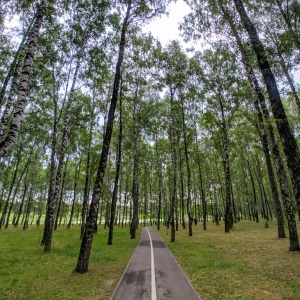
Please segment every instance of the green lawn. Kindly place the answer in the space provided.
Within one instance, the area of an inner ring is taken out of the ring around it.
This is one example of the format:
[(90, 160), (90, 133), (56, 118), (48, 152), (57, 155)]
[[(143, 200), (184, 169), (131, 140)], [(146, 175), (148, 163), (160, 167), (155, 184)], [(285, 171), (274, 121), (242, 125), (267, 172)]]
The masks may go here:
[(80, 226), (72, 226), (69, 230), (63, 226), (59, 228), (53, 235), (52, 249), (51, 253), (44, 253), (40, 243), (43, 232), (43, 226), (37, 228), (31, 225), (28, 230), (24, 232), (21, 227), (15, 228), (9, 225), (9, 228), (0, 230), (0, 249), (1, 253), (0, 274), (0, 299), (46, 299), (108, 299), (112, 293), (121, 277), (132, 254), (140, 238), (140, 229), (137, 233), (137, 239), (131, 241), (128, 226), (124, 228), (115, 227), (113, 245), (108, 247), (107, 242), (108, 230), (104, 230), (103, 226), (99, 227), (98, 233), (94, 237), (89, 266), (89, 273), (82, 275), (72, 273), (76, 265), (80, 247), (80, 239), (79, 241), (80, 230)]
[[(169, 243), (170, 237), (163, 226), (159, 234), (163, 237), (181, 266), (198, 292), (204, 300), (227, 299), (291, 299), (296, 300), (300, 299), (300, 253), (293, 253), (288, 251), (289, 243), (288, 239), (279, 240), (276, 236), (276, 221), (269, 221), (269, 228), (264, 228), (264, 224), (247, 221), (242, 221), (234, 226), (234, 230), (229, 234), (225, 234), (223, 224), (219, 226), (209, 222), (207, 231), (203, 231), (201, 222), (193, 229), (194, 237), (188, 237), (188, 230), (181, 229), (176, 234), (176, 243)], [(52, 249), (51, 253), (44, 253), (40, 243), (43, 232), (43, 227), (30, 226), (28, 230), (24, 232), (21, 227), (17, 228), (11, 227), (0, 230), (0, 249), (1, 253), (0, 274), (0, 299), (109, 299), (119, 280), (140, 238), (141, 225), (136, 240), (131, 240), (128, 227), (123, 228), (115, 227), (115, 236), (113, 246), (106, 246), (108, 230), (100, 226), (98, 233), (94, 237), (90, 261), (90, 269), (87, 274), (79, 275), (72, 272), (76, 266), (80, 245), (79, 236), (80, 226), (72, 226), (69, 231), (64, 225), (54, 232)]]
[[(234, 225), (234, 230), (229, 234), (225, 234), (223, 223), (219, 226), (209, 222), (206, 232), (202, 228), (202, 222), (193, 228), (193, 237), (188, 237), (188, 229), (180, 229), (176, 234), (176, 243), (169, 243), (170, 237), (163, 228), (159, 233), (166, 242), (175, 257), (199, 294), (204, 300), (229, 299), (264, 299), (268, 300), (275, 299), (283, 299), (300, 300), (300, 253), (289, 252), (289, 239), (277, 239), (276, 221), (269, 221), (269, 228), (264, 228), (264, 224), (243, 220), (239, 223)], [(298, 232), (300, 237), (300, 230), (298, 226)]]

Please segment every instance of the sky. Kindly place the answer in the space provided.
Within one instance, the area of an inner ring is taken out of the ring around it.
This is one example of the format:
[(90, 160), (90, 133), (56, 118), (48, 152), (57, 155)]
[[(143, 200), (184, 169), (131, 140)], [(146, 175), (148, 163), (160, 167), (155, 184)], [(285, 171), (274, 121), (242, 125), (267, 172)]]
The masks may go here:
[(190, 11), (189, 5), (185, 4), (183, 0), (179, 0), (175, 3), (171, 3), (168, 8), (169, 16), (164, 16), (160, 18), (154, 20), (149, 24), (143, 28), (144, 33), (145, 32), (151, 31), (153, 36), (161, 41), (162, 45), (164, 46), (171, 40), (177, 39), (183, 42), (183, 40), (179, 35), (179, 31), (178, 27), (180, 22), (182, 21), (184, 16), (188, 14)]

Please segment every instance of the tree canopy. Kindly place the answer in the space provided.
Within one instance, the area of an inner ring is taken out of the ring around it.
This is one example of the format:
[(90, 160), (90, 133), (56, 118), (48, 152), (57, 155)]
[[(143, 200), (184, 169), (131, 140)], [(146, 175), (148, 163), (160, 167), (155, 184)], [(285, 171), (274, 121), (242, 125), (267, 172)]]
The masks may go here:
[(174, 40), (164, 46), (149, 33), (143, 32), (143, 25), (168, 13), (168, 1), (101, 1), (59, 0), (23, 1), (13, 0), (0, 4), (0, 113), (0, 226), (23, 224), (25, 230), (31, 215), (38, 226), (45, 217), (44, 235), (40, 238), (46, 252), (51, 250), (52, 233), (63, 222), (81, 224), (81, 248), (75, 272), (86, 273), (93, 237), (100, 223), (111, 228), (108, 245), (112, 245), (113, 225), (130, 223), (130, 233), (132, 240), (139, 223), (171, 227), (171, 242), (175, 241), (176, 230), (187, 223), (189, 227), (189, 237), (193, 235), (192, 226), (202, 221), (204, 230), (209, 219), (219, 225), (224, 219), (225, 233), (231, 232), (234, 223), (246, 217), (255, 220), (277, 218), (278, 238), (284, 238), (287, 230), (290, 241), (290, 251), (300, 251), (296, 222), (300, 217), (300, 163), (299, 146), (300, 106), (298, 84), (293, 78), (299, 67), (300, 38), (299, 33), (300, 7), (298, 1), (185, 0), (191, 11), (180, 23), (181, 34), (186, 41), (194, 41), (206, 46), (199, 49), (186, 49), (184, 43)]

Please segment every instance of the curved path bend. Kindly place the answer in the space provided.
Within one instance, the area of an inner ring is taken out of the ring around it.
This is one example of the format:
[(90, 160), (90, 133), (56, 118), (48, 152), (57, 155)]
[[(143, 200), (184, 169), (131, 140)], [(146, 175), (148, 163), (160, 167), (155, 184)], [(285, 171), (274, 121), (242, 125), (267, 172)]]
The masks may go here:
[(166, 245), (152, 228), (148, 227), (142, 229), (142, 235), (141, 240), (134, 253), (118, 285), (110, 300), (132, 300), (143, 299), (160, 300), (164, 299), (183, 300), (200, 300), (200, 298), (196, 293)]

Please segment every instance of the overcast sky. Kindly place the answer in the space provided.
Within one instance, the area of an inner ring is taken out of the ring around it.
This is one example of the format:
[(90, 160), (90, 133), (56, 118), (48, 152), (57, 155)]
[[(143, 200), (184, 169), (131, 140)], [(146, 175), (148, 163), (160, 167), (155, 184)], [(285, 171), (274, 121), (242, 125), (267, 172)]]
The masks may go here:
[(178, 28), (179, 24), (183, 19), (183, 17), (189, 13), (190, 9), (187, 4), (185, 4), (183, 0), (178, 0), (177, 2), (169, 5), (169, 16), (163, 16), (162, 18), (156, 19), (142, 29), (145, 32), (151, 31), (153, 36), (161, 41), (162, 45), (164, 46), (171, 40), (177, 39), (183, 41), (180, 37)]

